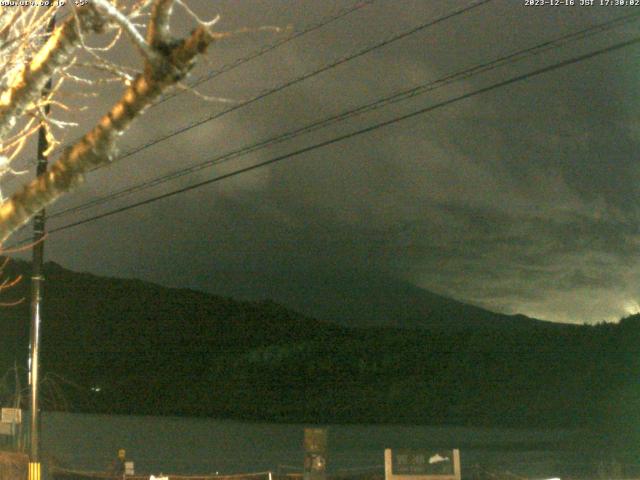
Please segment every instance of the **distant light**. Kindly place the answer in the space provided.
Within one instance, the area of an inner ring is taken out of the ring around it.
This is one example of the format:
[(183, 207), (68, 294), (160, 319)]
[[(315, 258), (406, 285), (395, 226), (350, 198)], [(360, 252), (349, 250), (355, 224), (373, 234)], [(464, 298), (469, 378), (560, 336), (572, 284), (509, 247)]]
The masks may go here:
[(637, 301), (633, 300), (628, 300), (623, 304), (623, 308), (626, 314), (629, 315), (634, 315), (640, 313), (640, 306)]
[(97, 386), (94, 386), (89, 389), (94, 392), (99, 392), (101, 391), (101, 387)]

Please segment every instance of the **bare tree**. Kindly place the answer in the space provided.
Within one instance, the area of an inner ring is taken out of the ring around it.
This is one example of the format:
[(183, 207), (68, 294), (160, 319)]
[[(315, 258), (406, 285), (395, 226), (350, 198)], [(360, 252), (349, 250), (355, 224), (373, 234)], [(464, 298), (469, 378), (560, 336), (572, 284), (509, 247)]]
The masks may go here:
[[(56, 144), (55, 128), (65, 124), (43, 114), (46, 105), (65, 106), (56, 96), (65, 81), (83, 82), (72, 70), (80, 66), (80, 55), (90, 59), (91, 66), (123, 84), (124, 91), (121, 96), (98, 122), (78, 140), (63, 150), (49, 171), (23, 187), (0, 205), (0, 245), (17, 229), (43, 208), (49, 205), (80, 182), (88, 171), (112, 161), (115, 153), (116, 139), (157, 99), (167, 90), (179, 84), (193, 67), (198, 56), (205, 52), (210, 43), (225, 35), (213, 33), (210, 29), (217, 19), (207, 22), (201, 20), (180, 0), (140, 0), (124, 5), (118, 0), (90, 0), (82, 6), (52, 6), (46, 9), (31, 7), (0, 7), (0, 175), (21, 173), (11, 169), (11, 163), (25, 145), (26, 139), (44, 125), (51, 146)], [(87, 45), (90, 37), (105, 34), (114, 36), (108, 48), (123, 34), (141, 59), (139, 70), (133, 72), (106, 59), (100, 51)], [(176, 5), (185, 9), (195, 24), (191, 34), (184, 38), (174, 38), (170, 26), (172, 10)], [(50, 35), (45, 37), (46, 27), (52, 15), (67, 13)], [(53, 75), (59, 78), (48, 93), (42, 94), (44, 86)], [(146, 20), (142, 34), (138, 21)]]

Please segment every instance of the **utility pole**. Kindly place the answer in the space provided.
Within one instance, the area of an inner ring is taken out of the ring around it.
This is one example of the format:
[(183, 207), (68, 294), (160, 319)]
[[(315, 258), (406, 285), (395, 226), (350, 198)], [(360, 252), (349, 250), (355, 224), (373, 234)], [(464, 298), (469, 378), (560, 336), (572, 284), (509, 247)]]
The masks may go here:
[[(44, 208), (34, 218), (31, 288), (31, 324), (29, 352), (29, 381), (31, 389), (30, 422), (29, 480), (40, 480), (39, 437), (40, 424), (39, 411), (39, 365), (40, 333), (42, 310), (42, 295), (44, 278), (43, 269), (45, 225), (46, 215)], [(38, 130), (37, 161), (36, 175), (40, 176), (47, 171), (48, 159), (45, 154), (49, 146), (44, 125), (43, 123)], [(55, 13), (54, 11), (47, 27), (47, 39), (55, 29)], [(52, 87), (52, 81), (50, 77), (43, 90), (42, 98), (47, 99)], [(50, 111), (50, 106), (48, 102), (44, 106), (43, 112), (45, 120)]]

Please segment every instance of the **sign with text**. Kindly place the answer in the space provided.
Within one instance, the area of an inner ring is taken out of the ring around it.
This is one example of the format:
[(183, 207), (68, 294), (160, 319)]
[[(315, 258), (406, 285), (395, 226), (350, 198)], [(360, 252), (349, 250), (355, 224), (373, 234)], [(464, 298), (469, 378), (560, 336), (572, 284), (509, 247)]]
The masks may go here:
[(397, 450), (385, 449), (385, 480), (460, 480), (461, 475), (460, 470), (460, 457), (458, 449), (440, 450)]
[(1, 408), (1, 423), (9, 423), (20, 424), (22, 419), (21, 409), (17, 408)]

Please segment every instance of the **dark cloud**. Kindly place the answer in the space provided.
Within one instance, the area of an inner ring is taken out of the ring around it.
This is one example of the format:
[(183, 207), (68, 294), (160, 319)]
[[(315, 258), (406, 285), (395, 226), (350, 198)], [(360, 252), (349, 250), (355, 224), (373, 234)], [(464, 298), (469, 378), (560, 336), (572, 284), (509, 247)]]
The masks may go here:
[[(136, 276), (166, 284), (195, 286), (215, 292), (258, 298), (268, 295), (273, 284), (289, 285), (307, 279), (310, 288), (322, 289), (328, 273), (357, 272), (396, 278), (433, 291), (501, 311), (571, 322), (613, 320), (638, 309), (637, 268), (639, 168), (634, 154), (640, 140), (639, 100), (633, 47), (466, 100), (424, 115), (219, 183), (52, 236), (47, 247), (49, 257), (72, 268), (114, 275)], [(498, 57), (564, 33), (573, 32), (621, 14), (622, 10), (580, 7), (527, 9), (518, 2), (497, 1), (385, 47), (151, 148), (94, 175), (61, 205), (77, 204), (115, 189), (224, 153), (389, 94)], [(443, 13), (465, 6), (467, 2), (378, 2), (306, 37), (302, 37), (200, 87), (204, 93), (239, 101)], [(375, 111), (282, 144), (87, 212), (92, 214), (304, 147), (558, 61), (612, 44), (635, 33), (636, 26), (627, 26), (538, 55), (410, 100)], [(203, 17), (223, 13), (222, 29), (274, 25), (302, 27), (348, 6), (352, 2), (279, 2), (248, 0), (241, 2), (191, 2)], [(182, 95), (149, 112), (124, 139), (123, 150), (233, 104), (204, 102), (193, 96)], [(268, 34), (258, 33), (217, 44), (195, 75), (224, 65), (273, 40)], [(106, 104), (102, 97), (94, 101), (102, 112)], [(188, 20), (177, 18), (178, 28)]]

